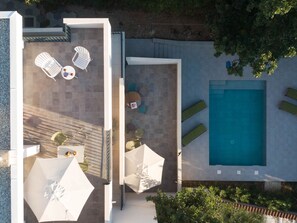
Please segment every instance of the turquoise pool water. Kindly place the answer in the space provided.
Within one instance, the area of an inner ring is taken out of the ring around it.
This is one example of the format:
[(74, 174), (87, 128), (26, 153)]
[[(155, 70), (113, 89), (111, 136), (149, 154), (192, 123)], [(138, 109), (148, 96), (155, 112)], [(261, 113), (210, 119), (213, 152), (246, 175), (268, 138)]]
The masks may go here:
[(210, 120), (209, 139), (210, 148), (209, 159), (210, 165), (239, 165), (243, 166), (260, 165), (266, 165), (266, 81), (210, 81), (209, 93), (210, 99), (209, 122)]

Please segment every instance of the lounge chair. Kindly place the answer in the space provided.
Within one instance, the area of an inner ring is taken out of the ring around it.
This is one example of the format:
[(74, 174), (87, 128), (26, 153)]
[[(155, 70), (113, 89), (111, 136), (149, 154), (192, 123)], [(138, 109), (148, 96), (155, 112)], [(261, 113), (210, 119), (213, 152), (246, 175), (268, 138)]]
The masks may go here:
[(182, 112), (182, 122), (193, 116), (195, 114), (201, 111), (205, 108), (206, 108), (206, 105), (204, 101), (202, 100), (199, 101), (199, 102), (186, 109)]
[(87, 70), (86, 71), (88, 70), (86, 69), (88, 65), (92, 59), (90, 57), (89, 51), (85, 48), (81, 46), (78, 46), (73, 49), (76, 51), (76, 52), (73, 58), (72, 59), (73, 64), (77, 67), (83, 70)]
[(285, 96), (289, 97), (293, 99), (297, 100), (297, 90), (292, 88), (287, 88), (287, 90), (285, 94)]
[(45, 52), (43, 52), (38, 55), (35, 60), (35, 65), (41, 68), (46, 75), (56, 81), (55, 78), (61, 71), (62, 67), (53, 57), (51, 57), (49, 53)]
[(198, 126), (193, 129), (184, 136), (183, 135), (182, 141), (182, 145), (185, 146), (187, 145), (195, 139), (202, 134), (207, 131), (206, 127), (202, 124), (199, 124)]
[(297, 105), (295, 105), (289, 102), (285, 101), (281, 101), (281, 103), (279, 105), (279, 109), (280, 109), (289, 113), (294, 114), (292, 115), (297, 115)]

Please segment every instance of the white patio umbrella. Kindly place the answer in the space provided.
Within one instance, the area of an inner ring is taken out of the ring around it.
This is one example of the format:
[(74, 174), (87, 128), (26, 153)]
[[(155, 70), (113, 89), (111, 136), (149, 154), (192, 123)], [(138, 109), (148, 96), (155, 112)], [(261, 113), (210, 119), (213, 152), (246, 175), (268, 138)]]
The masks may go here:
[(137, 193), (140, 193), (153, 187), (161, 184), (164, 161), (164, 158), (159, 155), (150, 149), (147, 145), (143, 144), (135, 149), (125, 153), (125, 173), (126, 171), (125, 183), (133, 190)]
[(55, 158), (45, 159), (37, 158), (24, 184), (24, 196), (26, 201), (29, 205), (37, 218), (39, 222), (52, 221), (76, 221), (78, 218), (84, 205), (94, 188), (82, 171), (75, 157), (70, 158)]

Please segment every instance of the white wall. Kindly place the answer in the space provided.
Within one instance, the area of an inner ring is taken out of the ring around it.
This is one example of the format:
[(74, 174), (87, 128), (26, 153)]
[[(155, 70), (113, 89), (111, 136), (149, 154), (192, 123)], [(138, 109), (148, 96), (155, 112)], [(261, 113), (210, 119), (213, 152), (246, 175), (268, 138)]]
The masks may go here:
[(11, 223), (20, 223), (24, 221), (23, 192), (23, 50), (22, 21), (22, 17), (16, 12), (9, 12), (10, 28), (10, 96), (10, 126), (11, 148), (10, 156), (11, 170)]

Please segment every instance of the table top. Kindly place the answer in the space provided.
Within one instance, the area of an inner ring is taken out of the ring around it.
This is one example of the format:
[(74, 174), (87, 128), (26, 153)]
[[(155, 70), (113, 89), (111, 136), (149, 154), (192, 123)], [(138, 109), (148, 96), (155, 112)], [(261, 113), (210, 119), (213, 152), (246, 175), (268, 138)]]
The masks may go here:
[[(57, 156), (58, 158), (65, 157), (69, 157), (73, 156), (76, 157), (76, 158), (79, 163), (83, 163), (84, 161), (84, 153), (85, 147), (83, 146), (58, 146), (57, 151)], [(67, 152), (69, 152), (69, 155), (66, 155)], [(74, 156), (73, 152), (77, 152), (76, 153)]]
[(129, 91), (131, 92), (127, 92), (125, 96), (126, 103), (129, 108), (130, 106), (130, 104), (134, 102), (136, 102), (138, 107), (139, 105), (140, 107), (141, 101), (141, 97), (139, 93), (135, 91)]
[(61, 73), (62, 77), (67, 80), (72, 80), (75, 76), (76, 73), (74, 67), (70, 66), (66, 66), (62, 68)]

